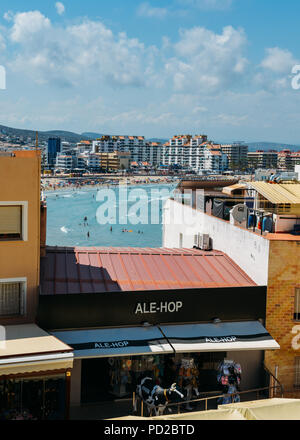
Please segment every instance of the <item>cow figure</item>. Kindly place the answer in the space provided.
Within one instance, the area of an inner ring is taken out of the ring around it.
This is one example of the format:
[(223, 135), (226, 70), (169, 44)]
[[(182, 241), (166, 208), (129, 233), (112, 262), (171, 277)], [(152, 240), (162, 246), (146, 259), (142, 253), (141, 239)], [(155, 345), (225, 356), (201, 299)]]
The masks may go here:
[[(164, 411), (169, 403), (184, 399), (184, 395), (177, 389), (176, 382), (169, 388), (165, 389), (155, 383), (151, 377), (144, 377), (141, 381), (137, 386), (135, 399), (133, 405), (134, 413), (137, 413), (137, 405), (138, 399), (143, 401), (147, 407), (148, 415), (149, 417), (154, 409), (155, 416), (163, 415)], [(170, 413), (172, 411), (169, 409)]]

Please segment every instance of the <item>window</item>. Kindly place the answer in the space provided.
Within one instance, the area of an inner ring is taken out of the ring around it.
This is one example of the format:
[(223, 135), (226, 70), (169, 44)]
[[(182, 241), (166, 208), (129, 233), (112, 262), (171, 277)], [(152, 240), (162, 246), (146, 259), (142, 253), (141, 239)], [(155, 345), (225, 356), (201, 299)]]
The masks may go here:
[(18, 316), (24, 314), (24, 301), (26, 286), (26, 281), (8, 281), (10, 280), (5, 281), (1, 280), (0, 283), (0, 316)]
[(296, 357), (295, 360), (295, 385), (296, 387), (300, 387), (300, 357)]
[(299, 321), (300, 321), (300, 288), (296, 288), (295, 291), (295, 297), (294, 314), (294, 320)]
[(5, 206), (3, 204), (0, 208), (0, 240), (22, 240), (22, 206)]

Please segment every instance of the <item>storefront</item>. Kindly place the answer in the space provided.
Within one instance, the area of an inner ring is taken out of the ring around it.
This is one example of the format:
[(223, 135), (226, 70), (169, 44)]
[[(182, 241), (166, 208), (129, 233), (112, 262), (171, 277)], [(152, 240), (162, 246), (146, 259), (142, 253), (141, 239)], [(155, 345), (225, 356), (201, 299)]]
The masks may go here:
[[(218, 365), (226, 359), (232, 359), (242, 365), (245, 378), (243, 386), (246, 390), (262, 386), (261, 379), (263, 356), (264, 350), (272, 350), (280, 348), (259, 321), (247, 321), (226, 323), (191, 324), (137, 327), (109, 328), (54, 332), (55, 336), (74, 348), (75, 363), (73, 373), (81, 378), (80, 389), (80, 403), (87, 403), (105, 401), (131, 397), (140, 378), (145, 376), (152, 377), (155, 383), (164, 387), (168, 387), (175, 382), (183, 389), (188, 381), (192, 381), (198, 393), (218, 391), (217, 373)], [(75, 387), (79, 386), (78, 382)]]
[(86, 403), (111, 401), (116, 399), (131, 398), (139, 378), (143, 375), (151, 375), (158, 384), (166, 387), (175, 382), (184, 388), (187, 372), (192, 370), (199, 393), (213, 392), (219, 390), (216, 378), (218, 365), (225, 359), (233, 360), (241, 365), (243, 372), (242, 391), (265, 386), (265, 378), (263, 366), (264, 351), (278, 349), (278, 345), (264, 327), (264, 320), (266, 288), (255, 286), (242, 288), (221, 288), (178, 290), (143, 292), (113, 292), (109, 294), (91, 294), (46, 296), (41, 297), (39, 314), (40, 324), (55, 337), (74, 349), (74, 361), (71, 383), (71, 406)]
[(0, 350), (0, 420), (62, 420), (68, 418), (71, 370), (73, 366), (73, 349), (33, 324), (10, 326), (1, 327)]
[(265, 378), (263, 364), (265, 350), (272, 350), (280, 348), (264, 327), (266, 307), (266, 286), (258, 286), (224, 253), (217, 251), (206, 252), (193, 249), (109, 248), (47, 248), (47, 254), (41, 265), (41, 290), (38, 313), (38, 325), (58, 339), (74, 349), (74, 363), (71, 378), (70, 406), (94, 402), (102, 402), (130, 398), (141, 375), (151, 375), (157, 383), (167, 387), (175, 382), (184, 388), (192, 374), (195, 380), (191, 381), (198, 392), (213, 392), (218, 390), (217, 373), (218, 365), (224, 360), (232, 360), (241, 365), (242, 371), (241, 389), (247, 390), (265, 386)]

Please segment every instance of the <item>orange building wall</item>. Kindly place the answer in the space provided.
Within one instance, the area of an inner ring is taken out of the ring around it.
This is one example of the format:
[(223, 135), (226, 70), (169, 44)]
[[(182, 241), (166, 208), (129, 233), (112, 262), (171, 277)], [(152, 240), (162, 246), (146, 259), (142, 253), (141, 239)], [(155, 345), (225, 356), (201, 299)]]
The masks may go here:
[(265, 359), (266, 365), (274, 375), (276, 365), (278, 368), (278, 380), (284, 385), (286, 397), (300, 397), (299, 391), (294, 387), (295, 371), (295, 358), (300, 356), (300, 337), (298, 338), (299, 349), (293, 348), (293, 343), (297, 334), (291, 332), (296, 325), (299, 325), (297, 332), (300, 335), (300, 322), (294, 322), (294, 315), (295, 288), (300, 286), (300, 237), (294, 239), (290, 241), (286, 240), (281, 241), (275, 240), (270, 240), (269, 269), (269, 274), (267, 300), (266, 327), (275, 340), (279, 343), (281, 349), (270, 352), (266, 352)]
[(0, 279), (27, 277), (27, 291), (26, 316), (19, 318), (6, 318), (0, 317), (0, 321), (2, 325), (34, 322), (36, 310), (38, 302), (38, 294), (40, 263), (40, 183), (41, 161), (39, 151), (21, 151), (15, 153), (16, 157), (12, 157), (0, 156), (0, 201), (28, 201), (28, 241), (0, 241)]

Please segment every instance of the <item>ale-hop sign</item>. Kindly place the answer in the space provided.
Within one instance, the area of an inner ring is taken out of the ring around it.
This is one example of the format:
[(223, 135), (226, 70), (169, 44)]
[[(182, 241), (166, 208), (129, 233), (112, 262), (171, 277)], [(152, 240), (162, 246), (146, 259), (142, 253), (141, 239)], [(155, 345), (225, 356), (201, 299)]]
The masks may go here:
[(136, 305), (135, 310), (135, 314), (146, 314), (167, 313), (178, 313), (181, 309), (183, 306), (183, 302), (181, 301), (163, 301), (159, 302), (140, 302)]

